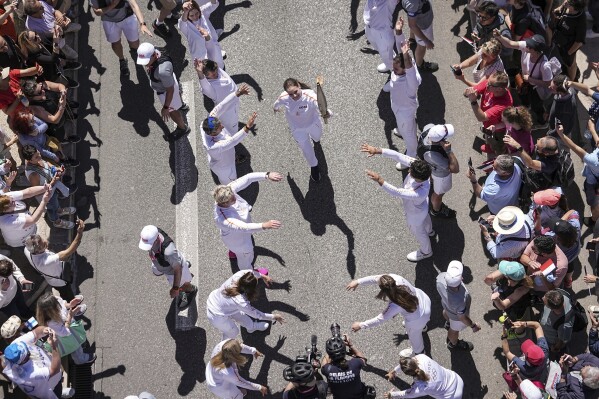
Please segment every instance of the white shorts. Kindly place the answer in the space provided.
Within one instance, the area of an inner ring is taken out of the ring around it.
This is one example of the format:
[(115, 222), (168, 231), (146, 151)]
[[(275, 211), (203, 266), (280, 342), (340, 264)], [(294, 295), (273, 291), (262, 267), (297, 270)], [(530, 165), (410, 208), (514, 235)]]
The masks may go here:
[(444, 194), (450, 191), (452, 187), (452, 176), (451, 172), (448, 176), (444, 177), (439, 177), (432, 175), (431, 176), (433, 183), (433, 190), (435, 194), (440, 195)]
[(458, 332), (463, 330), (467, 328), (468, 326), (461, 321), (457, 320), (453, 320), (449, 319), (450, 327), (451, 330)]
[[(171, 109), (176, 110), (177, 110), (182, 107), (183, 103), (182, 102), (181, 95), (178, 82), (176, 78), (175, 80), (174, 87), (174, 91), (171, 103), (169, 105)], [(158, 94), (160, 101), (163, 106), (165, 105), (166, 92), (162, 94)]]
[(135, 42), (139, 40), (139, 36), (138, 21), (136, 15), (132, 15), (119, 22), (102, 21), (102, 23), (106, 38), (109, 43), (115, 43), (120, 42), (122, 33), (124, 34), (128, 42)]
[[(428, 28), (424, 29), (420, 29), (426, 38), (432, 42), (434, 42), (433, 25), (432, 23)], [(416, 43), (421, 46), (427, 47), (425, 43), (422, 39), (417, 36), (415, 36)]]

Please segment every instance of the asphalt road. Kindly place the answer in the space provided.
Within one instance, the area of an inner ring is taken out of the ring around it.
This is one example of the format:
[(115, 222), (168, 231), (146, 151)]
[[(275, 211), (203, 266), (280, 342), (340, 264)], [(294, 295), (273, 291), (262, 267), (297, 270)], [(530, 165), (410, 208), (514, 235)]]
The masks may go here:
[[(266, 291), (255, 307), (265, 311), (279, 310), (287, 323), (274, 325), (267, 333), (242, 334), (243, 340), (267, 355), (243, 371), (251, 379), (270, 386), (275, 398), (285, 385), (281, 371), (307, 346), (310, 334), (317, 334), (322, 350), (332, 322), (338, 322), (346, 332), (353, 321), (371, 318), (385, 307), (375, 299), (375, 288), (346, 293), (345, 286), (353, 277), (390, 272), (400, 274), (430, 295), (434, 308), (425, 343), (433, 358), (457, 371), (465, 380), (465, 398), (498, 398), (506, 387), (500, 376), (504, 362), (497, 354), (500, 332), (483, 277), (493, 269), (483, 251), (476, 218), (486, 210), (480, 200), (470, 212), (471, 187), (464, 175), (468, 156), (481, 163), (484, 157), (472, 149), (479, 127), (463, 94), (464, 85), (454, 79), (448, 65), (468, 55), (469, 49), (453, 34), (465, 34), (467, 24), (463, 5), (442, 1), (434, 2), (436, 48), (425, 57), (442, 65), (436, 74), (425, 74), (419, 92), (418, 124), (451, 123), (455, 126), (454, 150), (464, 170), (454, 178), (454, 188), (446, 197), (446, 203), (458, 212), (457, 220), (433, 220), (438, 236), (433, 243), (434, 257), (414, 265), (404, 257), (417, 246), (406, 225), (400, 203), (392, 199), (365, 176), (365, 168), (376, 170), (395, 185), (402, 181), (391, 160), (364, 157), (358, 150), (361, 142), (404, 150), (403, 142), (390, 134), (394, 124), (387, 94), (380, 91), (388, 76), (376, 72), (379, 57), (361, 49), (367, 47), (361, 16), (363, 1), (223, 1), (213, 24), (226, 30), (221, 44), (227, 52), (226, 69), (236, 82), (249, 82), (253, 93), (242, 98), (241, 122), (253, 111), (259, 112), (256, 134), (245, 139), (242, 146), (252, 157), (239, 171), (279, 171), (287, 177), (281, 182), (255, 184), (241, 194), (253, 205), (252, 220), (280, 219), (284, 228), (255, 235), (259, 265), (269, 268), (278, 286)], [(130, 59), (131, 79), (120, 80), (117, 60), (104, 36), (99, 19), (85, 5), (86, 14), (81, 15), (80, 52), (84, 68), (80, 72), (79, 98), (87, 111), (80, 111), (79, 130), (86, 140), (78, 145), (79, 159), (91, 159), (79, 171), (79, 216), (87, 218), (88, 228), (79, 251), (79, 272), (98, 357), (95, 367), (96, 398), (121, 398), (147, 389), (161, 399), (185, 396), (211, 398), (204, 384), (204, 365), (221, 335), (205, 320), (205, 299), (230, 275), (232, 266), (212, 220), (211, 177), (197, 130), (175, 144), (162, 140), (163, 130), (172, 127), (161, 122), (145, 72)], [(281, 115), (273, 115), (271, 108), (286, 78), (295, 77), (315, 86), (315, 75), (323, 73), (329, 106), (336, 115), (325, 129), (320, 158), (327, 171), (319, 184), (309, 182), (309, 170)], [(155, 224), (184, 241), (183, 250), (193, 260), (199, 293), (187, 316), (177, 319), (165, 279), (152, 275), (146, 255), (136, 247), (140, 230), (146, 224)], [(475, 343), (472, 353), (450, 353), (445, 346), (445, 333), (435, 278), (455, 258), (464, 261), (465, 279), (473, 296), (472, 318), (484, 326), (477, 335), (466, 330), (463, 337)], [(372, 368), (362, 379), (378, 388), (379, 396), (393, 385), (384, 380), (384, 372), (397, 364), (399, 350), (409, 346), (399, 318), (372, 330), (351, 334), (354, 343), (367, 355)], [(183, 84), (194, 89), (185, 96), (194, 96), (195, 109), (187, 116), (197, 127), (206, 114), (194, 70), (175, 27), (168, 46)], [(357, 14), (356, 40), (346, 40), (348, 28)], [(157, 12), (140, 3), (148, 25)], [(579, 210), (583, 207), (579, 194), (571, 198)], [(576, 281), (575, 288), (584, 296), (585, 286)], [(162, 46), (164, 41), (156, 36), (149, 41)], [(175, 325), (195, 327), (177, 332)]]

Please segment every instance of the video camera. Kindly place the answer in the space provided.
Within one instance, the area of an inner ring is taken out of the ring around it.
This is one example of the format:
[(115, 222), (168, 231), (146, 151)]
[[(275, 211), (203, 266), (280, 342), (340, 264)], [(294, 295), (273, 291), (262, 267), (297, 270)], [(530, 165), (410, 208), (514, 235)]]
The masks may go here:
[(286, 381), (296, 382), (300, 383), (304, 382), (308, 382), (314, 378), (315, 373), (314, 368), (320, 368), (320, 358), (322, 357), (322, 353), (317, 348), (317, 338), (316, 334), (311, 336), (310, 346), (305, 348), (305, 354), (301, 354), (297, 356), (293, 365), (286, 367), (283, 371), (283, 376)]

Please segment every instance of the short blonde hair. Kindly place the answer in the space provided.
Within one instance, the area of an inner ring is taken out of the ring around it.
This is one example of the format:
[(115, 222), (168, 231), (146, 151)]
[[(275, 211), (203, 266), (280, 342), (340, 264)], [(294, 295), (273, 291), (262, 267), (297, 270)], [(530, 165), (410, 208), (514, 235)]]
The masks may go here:
[(231, 200), (234, 196), (235, 195), (231, 187), (227, 185), (219, 185), (213, 190), (212, 194), (216, 203), (220, 205), (225, 204)]

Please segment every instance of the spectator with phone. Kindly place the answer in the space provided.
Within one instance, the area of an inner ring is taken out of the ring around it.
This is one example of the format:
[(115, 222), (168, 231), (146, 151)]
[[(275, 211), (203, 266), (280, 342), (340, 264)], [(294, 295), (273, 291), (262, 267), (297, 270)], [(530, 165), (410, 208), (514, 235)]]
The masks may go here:
[(560, 165), (559, 152), (559, 146), (556, 138), (549, 136), (542, 137), (537, 140), (534, 153), (530, 155), (524, 151), (522, 146), (513, 138), (509, 136), (504, 136), (504, 142), (515, 150), (515, 155), (519, 157), (526, 168), (524, 172), (530, 180), (534, 181), (536, 187), (536, 191), (547, 189), (553, 187), (558, 191), (562, 190), (554, 184)]
[[(524, 267), (519, 262), (502, 260), (499, 264), (498, 270), (492, 272), (485, 277), (484, 282), (488, 285), (493, 287), (493, 292), (491, 296), (492, 305), (497, 309), (503, 311), (511, 321), (519, 321), (531, 319), (530, 306), (530, 290), (533, 286), (533, 282), (531, 278), (527, 276)], [(522, 332), (522, 329), (516, 332)]]
[(27, 319), (33, 316), (33, 314), (26, 304), (23, 292), (24, 290), (23, 285), (27, 283), (31, 284), (33, 281), (26, 279), (18, 266), (9, 258), (0, 254), (0, 325), (7, 321), (10, 317), (14, 315), (18, 316), (22, 319)]
[(522, 182), (521, 176), (522, 172), (520, 166), (516, 164), (510, 155), (504, 154), (498, 156), (493, 162), (493, 170), (487, 177), (483, 186), (478, 183), (474, 169), (470, 167), (466, 174), (472, 185), (474, 195), (486, 202), (491, 214), (495, 215), (507, 206), (514, 206), (518, 205), (519, 199), (519, 193)]
[[(30, 187), (20, 191), (10, 191), (0, 195), (0, 230), (6, 244), (12, 247), (23, 247), (28, 236), (36, 233), (37, 229), (36, 224), (44, 212), (47, 204), (51, 197), (51, 187), (47, 184), (46, 186)], [(27, 205), (22, 201), (35, 196), (43, 194), (40, 204), (32, 215), (29, 213)]]
[(533, 277), (534, 283), (533, 289), (539, 296), (546, 292), (553, 290), (560, 287), (567, 272), (567, 266), (568, 262), (566, 256), (557, 245), (553, 237), (540, 235), (536, 237), (528, 245), (520, 257), (520, 261), (527, 269), (527, 274)]
[(554, 235), (558, 247), (562, 250), (568, 261), (568, 270), (564, 279), (563, 288), (568, 289), (572, 288), (574, 267), (578, 264), (580, 267), (580, 262), (578, 258), (582, 247), (581, 242), (581, 227), (580, 218), (578, 212), (574, 210), (570, 210), (560, 218), (553, 218), (548, 222), (547, 229), (549, 230), (544, 232), (545, 235)]
[[(459, 63), (451, 66), (454, 76), (458, 80), (460, 80), (471, 88), (484, 79), (488, 79), (494, 72), (499, 71), (505, 72), (505, 69), (500, 54), (502, 47), (498, 40), (493, 38), (483, 44), (480, 48), (474, 55)], [(468, 68), (474, 66), (472, 73), (473, 77), (472, 81), (468, 80), (463, 73), (464, 69)]]
[(559, 362), (562, 372), (560, 381), (556, 387), (558, 394), (558, 399), (564, 397), (576, 399), (597, 398), (599, 394), (599, 358), (591, 353), (584, 353), (574, 356), (567, 354), (562, 355)]
[[(522, 146), (523, 151), (530, 155), (534, 150), (534, 145), (532, 135), (531, 133), (533, 124), (531, 115), (527, 108), (523, 106), (518, 106), (516, 107), (509, 107), (504, 110), (502, 114), (502, 121), (506, 129), (506, 135), (510, 136)], [(508, 146), (508, 153), (515, 153), (514, 149)], [(489, 126), (489, 130), (493, 131), (495, 130), (495, 126)]]
[(585, 86), (581, 84), (572, 85), (566, 75), (562, 74), (554, 76), (549, 87), (552, 93), (552, 100), (549, 109), (549, 115), (548, 119), (549, 125), (549, 132), (546, 134), (555, 136), (558, 122), (564, 126), (564, 131), (568, 136), (578, 138), (580, 133), (579, 131), (580, 127), (579, 123), (578, 106), (577, 85)]
[[(508, 337), (509, 329), (504, 328), (501, 336), (502, 344), (502, 351), (508, 362), (513, 362), (519, 371), (519, 377), (525, 379), (529, 379), (533, 381), (540, 381), (544, 382), (547, 376), (549, 361), (549, 346), (540, 323), (535, 321), (513, 321), (513, 328), (517, 330), (529, 328), (534, 329), (536, 343), (527, 338), (520, 346), (521, 351), (524, 356), (524, 360), (511, 352)], [(506, 371), (504, 378), (512, 390), (517, 390), (518, 386), (516, 381)]]
[[(480, 229), (486, 244), (486, 248), (491, 257), (498, 260), (504, 259), (513, 260), (518, 258), (524, 251), (528, 243), (532, 239), (534, 232), (534, 225), (531, 219), (521, 211), (518, 207), (512, 206), (506, 206), (498, 214), (489, 216), (486, 220), (487, 223), (479, 223)], [(492, 226), (492, 232), (487, 226)]]
[(67, 248), (56, 253), (49, 250), (49, 241), (36, 234), (32, 235), (26, 239), (24, 252), (25, 256), (36, 271), (43, 276), (46, 281), (50, 286), (58, 291), (63, 299), (70, 301), (75, 298), (69, 274), (65, 275), (65, 268), (64, 263), (69, 261), (80, 245), (85, 225), (83, 220), (78, 219), (76, 223), (77, 227), (75, 236), (72, 242)]

